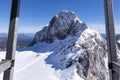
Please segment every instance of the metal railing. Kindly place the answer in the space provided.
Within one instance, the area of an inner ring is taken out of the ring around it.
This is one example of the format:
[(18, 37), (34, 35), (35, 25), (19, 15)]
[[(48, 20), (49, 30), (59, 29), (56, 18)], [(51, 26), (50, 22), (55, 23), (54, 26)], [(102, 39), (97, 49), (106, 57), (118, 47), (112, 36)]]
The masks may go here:
[(2, 60), (4, 61), (0, 62), (0, 73), (4, 72), (6, 70), (12, 66), (12, 60)]
[(109, 76), (110, 80), (119, 80), (119, 76), (120, 74), (119, 75), (120, 71), (120, 65), (118, 62), (117, 64), (117, 59), (116, 44), (115, 37), (114, 22), (113, 13), (112, 0), (104, 0), (104, 4), (105, 16), (106, 30), (107, 41), (108, 51), (108, 62), (109, 72)]
[[(0, 63), (0, 73), (3, 72), (4, 72), (3, 80), (13, 80), (14, 63), (15, 59), (16, 43), (16, 39), (17, 31), (16, 32), (18, 18), (19, 16), (20, 0), (12, 0), (11, 16), (10, 18), (9, 31), (7, 44), (6, 59), (1, 62)], [(106, 31), (107, 38), (108, 44), (108, 62), (109, 72), (110, 80), (119, 80), (120, 72), (120, 65), (117, 61), (116, 45), (115, 37), (114, 26), (113, 12), (112, 9), (112, 0), (104, 0), (104, 5), (105, 15)]]
[(8, 37), (7, 44), (6, 57), (4, 61), (3, 59), (1, 63), (0, 61), (0, 73), (3, 72), (4, 72), (3, 79), (4, 80), (13, 80), (13, 74), (14, 68), (15, 54), (16, 49), (17, 35), (17, 23), (19, 15), (19, 12), (20, 8), (19, 10), (20, 6), (20, 0), (12, 0), (11, 13), (9, 27)]

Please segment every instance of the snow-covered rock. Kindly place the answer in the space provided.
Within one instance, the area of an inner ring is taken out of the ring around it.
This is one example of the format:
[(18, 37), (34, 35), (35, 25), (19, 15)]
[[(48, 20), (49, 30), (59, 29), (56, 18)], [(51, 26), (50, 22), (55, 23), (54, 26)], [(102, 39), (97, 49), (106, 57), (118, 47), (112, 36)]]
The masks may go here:
[[(45, 60), (47, 64), (51, 64), (52, 66), (52, 68), (54, 68), (57, 70), (62, 69), (60, 70), (65, 70), (74, 65), (75, 67), (76, 65), (76, 72), (79, 76), (81, 78), (84, 80), (108, 80), (108, 70), (106, 64), (107, 64), (106, 59), (107, 58), (106, 55), (107, 52), (106, 43), (105, 39), (101, 37), (101, 35), (97, 32), (91, 29), (83, 22), (76, 16), (74, 12), (66, 11), (68, 10), (63, 10), (57, 15), (53, 17), (48, 26), (46, 26), (40, 31), (36, 33), (34, 40), (34, 46), (38, 45), (39, 42), (39, 48), (38, 48), (33, 51), (42, 52), (41, 47), (45, 46), (43, 45), (45, 44), (43, 43), (48, 44), (48, 46), (46, 46), (46, 51), (43, 52), (51, 52), (51, 53)], [(66, 79), (69, 80), (78, 80), (76, 79)], [(51, 48), (49, 45), (52, 45)], [(49, 46), (49, 48), (47, 47)], [(56, 46), (53, 46), (54, 45)]]
[(79, 38), (75, 36), (76, 37), (72, 37), (66, 38), (66, 39), (59, 42), (58, 46), (56, 46), (56, 47), (48, 58), (46, 58), (46, 62), (49, 64), (52, 64), (52, 67), (56, 69), (60, 69), (64, 70), (64, 69), (68, 68), (76, 63), (77, 64), (76, 66), (77, 72), (79, 76), (86, 80), (107, 80), (108, 75), (107, 70), (107, 68), (105, 64), (106, 54), (107, 50), (106, 49), (106, 41), (102, 38), (100, 34), (95, 31), (90, 29), (86, 29), (81, 35)]
[(41, 31), (37, 32), (35, 38), (34, 43), (43, 42), (51, 43), (55, 41), (53, 40), (59, 39), (57, 40), (62, 40), (66, 38), (66, 37), (70, 35), (70, 36), (74, 36), (79, 32), (83, 32), (83, 29), (84, 31), (87, 27), (85, 23), (80, 20), (79, 19), (75, 14), (74, 12), (70, 12), (66, 10), (61, 11), (58, 15), (57, 15), (53, 17), (48, 26), (45, 26)]

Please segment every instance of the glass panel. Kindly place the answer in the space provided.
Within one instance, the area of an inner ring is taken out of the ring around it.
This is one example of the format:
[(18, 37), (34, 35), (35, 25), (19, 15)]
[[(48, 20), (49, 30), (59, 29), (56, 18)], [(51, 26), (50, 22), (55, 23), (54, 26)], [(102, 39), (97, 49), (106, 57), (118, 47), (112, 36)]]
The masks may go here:
[[(35, 33), (40, 30), (40, 29), (46, 25), (48, 25), (50, 20), (52, 20), (50, 19), (61, 11), (64, 10), (72, 11), (76, 13), (78, 17), (82, 20), (89, 26), (92, 28), (96, 29), (97, 30), (101, 33), (105, 33), (104, 18), (104, 9), (103, 0), (98, 0), (100, 1), (91, 0), (84, 1), (78, 0), (80, 1), (76, 1), (70, 0), (72, 1), (67, 0), (63, 1), (59, 0), (55, 1), (55, 0), (53, 1), (54, 3), (48, 1), (48, 0), (41, 1), (33, 0), (35, 1), (30, 0), (28, 4), (28, 1), (20, 1), (22, 2), (21, 6), (20, 17), (19, 28), (19, 32), (28, 33)], [(24, 27), (24, 31), (23, 29)]]
[(11, 0), (1, 0), (0, 3), (0, 51), (3, 50), (1, 51), (6, 50), (6, 48), (7, 36), (9, 25), (10, 12), (11, 6)]
[(113, 5), (114, 13), (114, 17), (115, 29), (116, 39), (117, 45), (116, 49), (117, 47), (117, 54), (118, 52), (117, 56), (118, 54), (118, 60), (120, 63), (120, 53), (119, 55), (120, 47), (120, 4), (119, 6), (120, 0), (113, 0)]
[[(21, 80), (49, 80), (47, 79), (54, 80), (63, 80), (61, 79), (68, 80), (77, 80), (75, 79), (83, 80), (87, 78), (89, 79), (89, 78), (93, 80), (95, 79), (99, 79), (103, 80), (108, 77), (105, 62), (107, 65), (107, 61), (105, 61), (106, 50), (105, 41), (99, 34), (105, 35), (104, 8), (103, 0), (80, 0), (76, 1), (72, 0), (54, 0), (50, 2), (50, 0), (44, 0), (40, 1), (36, 0), (22, 0), (21, 2), (21, 6), (19, 22), (18, 35), (17, 50), (15, 66), (14, 79), (16, 80), (20, 79)], [(98, 32), (92, 30), (91, 29), (97, 30)], [(90, 29), (86, 28), (88, 27), (92, 28)], [(97, 67), (95, 66), (99, 66), (99, 68)], [(102, 68), (102, 73), (101, 71)], [(97, 76), (100, 75), (102, 76)]]
[[(7, 36), (9, 25), (10, 12), (11, 6), (11, 0), (0, 0), (0, 63), (1, 61), (1, 60), (5, 58), (5, 56), (6, 50), (5, 52), (6, 48), (7, 40)], [(0, 80), (4, 79), (3, 78), (3, 73), (0, 73)]]
[(0, 13), (1, 11), (0, 18), (0, 33), (7, 33), (8, 32), (9, 22), (10, 14), (11, 4), (11, 0), (1, 0), (0, 3)]
[(116, 37), (118, 37), (115, 39), (120, 40), (120, 4), (119, 6), (120, 0), (113, 0), (113, 6), (114, 12), (114, 16), (115, 28)]

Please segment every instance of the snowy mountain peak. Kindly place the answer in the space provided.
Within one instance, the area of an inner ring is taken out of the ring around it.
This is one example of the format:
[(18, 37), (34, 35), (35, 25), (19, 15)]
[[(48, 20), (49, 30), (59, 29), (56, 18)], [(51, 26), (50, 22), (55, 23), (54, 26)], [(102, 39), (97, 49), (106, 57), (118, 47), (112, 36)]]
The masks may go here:
[(35, 38), (34, 42), (36, 43), (40, 42), (44, 42), (51, 43), (55, 41), (56, 39), (61, 40), (65, 39), (67, 36), (74, 36), (79, 34), (80, 36), (81, 32), (82, 32), (87, 28), (86, 24), (80, 20), (79, 19), (76, 15), (75, 12), (71, 12), (66, 10), (62, 10), (59, 14), (53, 17), (49, 23), (49, 25), (44, 27), (41, 31), (37, 32)]
[[(108, 72), (106, 64), (107, 64), (106, 57), (107, 50), (106, 46), (106, 42), (104, 38), (102, 38), (100, 34), (98, 32), (87, 27), (85, 23), (80, 20), (79, 19), (74, 12), (66, 11), (68, 10), (63, 10), (57, 15), (52, 18), (48, 26), (45, 26), (41, 31), (37, 32), (35, 36), (34, 43), (38, 43), (33, 46), (34, 47), (27, 48), (28, 50), (30, 49), (39, 54), (42, 53), (49, 53), (49, 54), (44, 60), (47, 64), (51, 65), (51, 68), (57, 70), (61, 70), (64, 72), (60, 74), (62, 75), (65, 75), (64, 78), (59, 80), (108, 80)], [(79, 78), (80, 79), (75, 79), (73, 75), (76, 73)], [(70, 72), (71, 70), (73, 72)], [(74, 65), (74, 69), (73, 67)], [(70, 71), (68, 71), (69, 69)], [(52, 78), (51, 80), (53, 80)]]
[(59, 18), (63, 18), (64, 20), (68, 20), (68, 19), (72, 21), (72, 20), (77, 21), (81, 23), (84, 23), (80, 20), (79, 19), (76, 15), (75, 12), (68, 11), (66, 10), (62, 10), (58, 15)]
[[(108, 67), (107, 50), (106, 41), (98, 32), (87, 27), (85, 23), (80, 20), (79, 19), (74, 12), (66, 11), (68, 10), (63, 10), (57, 15), (53, 17), (49, 23), (49, 25), (45, 26), (42, 30), (36, 33), (34, 40), (34, 45), (27, 48), (23, 48), (18, 50), (18, 53), (16, 57), (15, 70), (15, 75), (14, 80), (109, 80), (108, 75)], [(1, 59), (3, 59), (4, 58), (0, 58)], [(1, 53), (0, 56), (1, 57)]]

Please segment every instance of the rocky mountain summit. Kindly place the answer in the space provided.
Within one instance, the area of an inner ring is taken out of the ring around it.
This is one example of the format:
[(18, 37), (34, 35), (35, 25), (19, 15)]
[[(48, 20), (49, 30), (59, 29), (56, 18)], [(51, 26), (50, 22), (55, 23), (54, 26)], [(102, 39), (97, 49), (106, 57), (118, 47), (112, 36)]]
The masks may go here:
[[(98, 32), (91, 29), (82, 21), (78, 18), (74, 12), (66, 11), (68, 10), (63, 10), (57, 15), (53, 17), (48, 26), (46, 26), (40, 31), (36, 33), (34, 40), (34, 46), (37, 44), (39, 44), (40, 48), (36, 50), (42, 51), (40, 49), (44, 44), (45, 43), (49, 45), (49, 46), (51, 45), (48, 50), (48, 46), (46, 46), (46, 52), (50, 52), (51, 53), (45, 60), (47, 64), (52, 64), (52, 68), (54, 68), (57, 70), (61, 69), (62, 70), (68, 69), (69, 68), (73, 65), (77, 67), (75, 68), (76, 72), (81, 79), (79, 80), (108, 80), (108, 75), (107, 62), (107, 58), (106, 53), (107, 55), (106, 41)], [(66, 76), (66, 80), (75, 80), (77, 79), (67, 78)], [(71, 74), (73, 74), (72, 72)]]
[(78, 32), (82, 31), (81, 32), (87, 28), (86, 24), (84, 22), (80, 21), (78, 17), (76, 16), (74, 12), (70, 12), (66, 10), (61, 11), (58, 15), (57, 15), (53, 17), (48, 26), (46, 26), (40, 31), (36, 33), (35, 39), (35, 43), (40, 42), (44, 42), (51, 43), (55, 41), (53, 40), (59, 39), (57, 40), (62, 40), (66, 38), (66, 37), (70, 35), (71, 36), (75, 36)]

